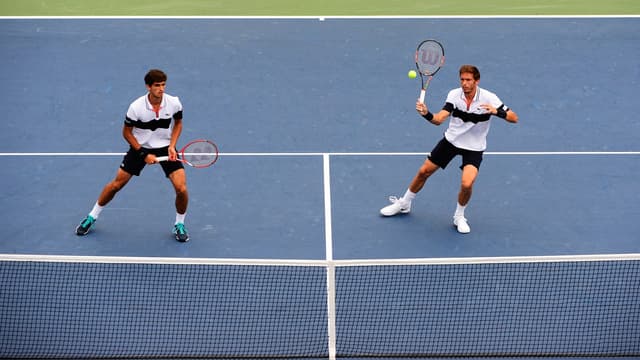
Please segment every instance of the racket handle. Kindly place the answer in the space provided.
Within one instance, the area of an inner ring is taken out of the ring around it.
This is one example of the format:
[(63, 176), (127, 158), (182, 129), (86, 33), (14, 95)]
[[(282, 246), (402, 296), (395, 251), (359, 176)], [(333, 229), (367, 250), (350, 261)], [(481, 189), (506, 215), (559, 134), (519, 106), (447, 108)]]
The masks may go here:
[(161, 157), (156, 157), (156, 159), (158, 162), (163, 161), (168, 161), (169, 159), (169, 157), (167, 156), (159, 156)]
[(421, 89), (419, 100), (420, 103), (424, 103), (425, 95), (426, 95), (426, 91), (425, 89)]

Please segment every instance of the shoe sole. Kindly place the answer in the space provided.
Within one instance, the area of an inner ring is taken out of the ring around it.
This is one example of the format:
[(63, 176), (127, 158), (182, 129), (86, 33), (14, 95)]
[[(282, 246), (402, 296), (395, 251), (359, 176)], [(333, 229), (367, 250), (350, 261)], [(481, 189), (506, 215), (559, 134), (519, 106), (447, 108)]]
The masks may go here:
[(456, 230), (458, 233), (463, 234), (467, 234), (471, 232), (470, 228), (469, 231), (464, 232), (459, 230), (457, 225), (455, 224), (453, 224), (453, 226)]
[(406, 214), (410, 213), (410, 210), (404, 209), (392, 214), (386, 214), (381, 211), (380, 212), (381, 215), (387, 217), (396, 216), (394, 215), (402, 214)]
[(176, 235), (175, 233), (174, 236), (174, 237), (176, 241), (183, 243), (188, 242), (190, 239), (188, 235), (187, 236), (185, 240), (180, 240)]
[(78, 228), (76, 228), (75, 234), (78, 236), (86, 236), (91, 230), (91, 228), (89, 228), (86, 232), (82, 233), (78, 232)]

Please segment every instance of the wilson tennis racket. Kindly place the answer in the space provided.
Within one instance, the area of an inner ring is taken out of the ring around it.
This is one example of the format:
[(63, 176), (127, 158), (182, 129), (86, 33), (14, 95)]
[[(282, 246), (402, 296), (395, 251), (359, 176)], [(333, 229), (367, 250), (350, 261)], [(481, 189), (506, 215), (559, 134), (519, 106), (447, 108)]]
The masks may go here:
[(444, 48), (438, 41), (430, 39), (421, 42), (418, 46), (415, 55), (416, 66), (420, 75), (422, 84), (419, 100), (424, 103), (426, 91), (433, 77), (444, 64), (445, 60)]
[[(195, 168), (205, 168), (214, 164), (218, 158), (218, 148), (212, 141), (200, 139), (190, 142), (178, 151), (178, 158), (177, 160)], [(170, 157), (166, 156), (156, 157), (156, 161), (168, 161)]]

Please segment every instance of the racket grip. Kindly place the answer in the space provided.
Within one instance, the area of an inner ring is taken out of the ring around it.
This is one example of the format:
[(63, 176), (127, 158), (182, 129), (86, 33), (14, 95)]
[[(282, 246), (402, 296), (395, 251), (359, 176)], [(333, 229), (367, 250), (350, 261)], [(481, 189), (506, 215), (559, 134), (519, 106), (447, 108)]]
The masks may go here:
[(167, 156), (159, 156), (161, 157), (156, 157), (156, 161), (160, 162), (161, 161), (168, 161), (169, 159), (169, 157)]
[(419, 101), (420, 103), (424, 103), (425, 95), (426, 95), (426, 91), (425, 89), (421, 89), (420, 95), (419, 97)]

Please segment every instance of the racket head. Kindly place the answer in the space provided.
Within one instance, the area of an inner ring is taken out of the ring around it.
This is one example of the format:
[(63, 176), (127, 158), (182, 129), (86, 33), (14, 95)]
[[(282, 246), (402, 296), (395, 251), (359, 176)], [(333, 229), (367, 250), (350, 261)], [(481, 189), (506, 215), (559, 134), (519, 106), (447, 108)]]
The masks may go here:
[(415, 53), (415, 59), (416, 67), (423, 80), (423, 85), (424, 85), (424, 76), (430, 77), (436, 74), (445, 62), (445, 56), (444, 49), (441, 43), (433, 39), (429, 39), (421, 42), (418, 46)]
[(180, 160), (195, 168), (205, 168), (213, 165), (218, 159), (219, 154), (217, 145), (212, 141), (204, 139), (198, 139), (190, 142), (181, 149), (179, 153)]

